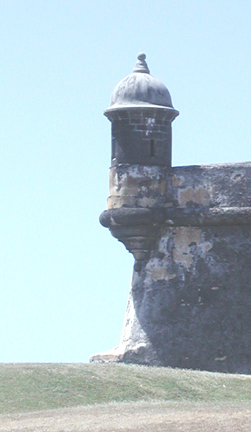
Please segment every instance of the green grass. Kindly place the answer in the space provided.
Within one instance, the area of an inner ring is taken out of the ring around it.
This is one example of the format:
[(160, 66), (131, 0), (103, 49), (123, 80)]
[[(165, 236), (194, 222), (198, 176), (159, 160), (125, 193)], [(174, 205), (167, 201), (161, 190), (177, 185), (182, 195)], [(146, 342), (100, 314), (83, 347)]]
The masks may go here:
[(72, 407), (112, 402), (161, 401), (187, 401), (251, 402), (251, 376), (223, 374), (165, 368), (157, 368), (138, 366), (131, 366), (119, 364), (0, 364), (0, 414), (17, 413), (60, 408)]

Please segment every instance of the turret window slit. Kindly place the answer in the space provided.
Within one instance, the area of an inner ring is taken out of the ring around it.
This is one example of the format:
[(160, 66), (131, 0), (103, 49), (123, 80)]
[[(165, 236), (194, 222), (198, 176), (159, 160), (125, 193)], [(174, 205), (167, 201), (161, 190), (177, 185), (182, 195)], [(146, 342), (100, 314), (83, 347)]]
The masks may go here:
[(153, 157), (155, 156), (155, 146), (154, 139), (151, 139), (150, 142), (150, 156)]

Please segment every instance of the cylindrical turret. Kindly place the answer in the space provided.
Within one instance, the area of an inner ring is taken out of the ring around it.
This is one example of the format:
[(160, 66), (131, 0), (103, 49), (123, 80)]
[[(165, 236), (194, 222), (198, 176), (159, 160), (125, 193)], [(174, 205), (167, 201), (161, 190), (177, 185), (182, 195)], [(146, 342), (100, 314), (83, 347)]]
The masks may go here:
[(170, 94), (165, 85), (155, 78), (151, 76), (145, 58), (145, 54), (138, 54), (138, 60), (132, 74), (123, 79), (115, 88), (113, 93), (110, 107), (104, 113), (112, 123), (112, 167), (121, 164), (135, 164), (149, 166), (171, 166), (172, 137), (171, 136), (171, 123), (179, 113), (178, 111), (173, 108)]
[[(143, 261), (147, 258), (155, 238), (156, 228), (161, 217), (163, 204), (166, 194), (166, 171), (171, 165), (171, 123), (179, 113), (173, 107), (170, 94), (164, 84), (151, 76), (145, 60), (145, 54), (139, 54), (138, 59), (132, 74), (123, 79), (116, 87), (112, 95), (111, 105), (104, 113), (112, 123), (112, 162), (110, 170), (110, 196), (107, 203), (107, 210), (101, 214), (100, 219), (101, 224), (109, 228), (113, 236), (123, 243), (128, 250), (133, 254), (136, 261)], [(141, 268), (137, 264), (135, 268)]]

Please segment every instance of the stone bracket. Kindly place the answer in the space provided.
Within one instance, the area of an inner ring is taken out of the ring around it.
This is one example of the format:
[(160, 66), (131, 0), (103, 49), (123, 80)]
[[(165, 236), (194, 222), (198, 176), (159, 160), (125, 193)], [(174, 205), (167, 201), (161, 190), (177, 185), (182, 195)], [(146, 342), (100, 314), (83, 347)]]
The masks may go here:
[(160, 211), (162, 209), (134, 208), (123, 208), (121, 209), (115, 209), (104, 211), (100, 217), (100, 223), (104, 226), (109, 228), (112, 235), (125, 245), (126, 249), (133, 254), (136, 261), (144, 261), (147, 257), (155, 240), (159, 224), (164, 221), (164, 213)]

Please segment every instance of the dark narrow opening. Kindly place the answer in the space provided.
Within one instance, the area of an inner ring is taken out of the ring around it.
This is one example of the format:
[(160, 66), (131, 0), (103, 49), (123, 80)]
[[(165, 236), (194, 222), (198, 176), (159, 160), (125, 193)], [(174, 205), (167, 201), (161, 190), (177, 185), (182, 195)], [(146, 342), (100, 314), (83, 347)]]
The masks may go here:
[(153, 157), (155, 156), (155, 154), (154, 141), (155, 140), (151, 139), (150, 144), (150, 156)]
[(111, 156), (112, 162), (115, 158), (115, 153), (116, 155), (115, 148), (116, 143), (114, 139), (112, 137), (112, 143), (111, 147), (112, 147), (111, 152)]

